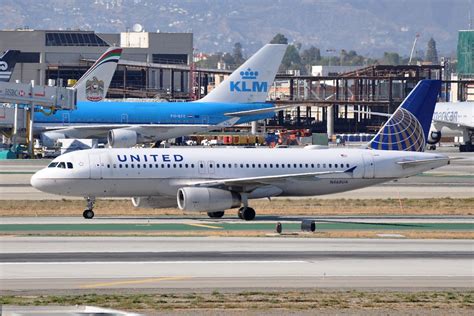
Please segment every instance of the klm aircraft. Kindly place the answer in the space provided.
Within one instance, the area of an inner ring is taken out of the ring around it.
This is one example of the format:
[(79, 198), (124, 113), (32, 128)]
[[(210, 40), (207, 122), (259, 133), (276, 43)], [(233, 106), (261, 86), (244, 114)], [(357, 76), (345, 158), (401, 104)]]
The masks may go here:
[(192, 133), (211, 130), (220, 127), (249, 122), (274, 117), (274, 112), (282, 109), (265, 102), (286, 49), (286, 45), (276, 44), (268, 44), (263, 47), (210, 93), (200, 100), (192, 102), (103, 102), (101, 96), (106, 90), (100, 76), (103, 68), (108, 66), (107, 73), (110, 73), (112, 64), (115, 68), (118, 60), (102, 56), (83, 81), (87, 81), (85, 95), (86, 101), (78, 102), (76, 111), (57, 111), (52, 115), (36, 113), (35, 120), (43, 145), (52, 146), (58, 138), (108, 138), (110, 147), (131, 147), (138, 143), (151, 142), (188, 135)]
[(4, 82), (8, 82), (9, 81), (11, 77), (18, 57), (20, 53), (20, 51), (16, 50), (9, 50), (5, 52), (0, 56), (0, 81)]

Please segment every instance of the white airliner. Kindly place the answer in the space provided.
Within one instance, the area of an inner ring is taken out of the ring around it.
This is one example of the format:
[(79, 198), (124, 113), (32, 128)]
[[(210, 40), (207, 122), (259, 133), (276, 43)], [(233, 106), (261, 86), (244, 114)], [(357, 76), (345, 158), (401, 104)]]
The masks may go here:
[(463, 136), (464, 144), (460, 144), (460, 151), (474, 151), (473, 139), (474, 137), (474, 102), (441, 102), (436, 105), (433, 117), (433, 121), (430, 130), (428, 140), (427, 142), (434, 147), (440, 141), (441, 137), (450, 137)]
[(399, 178), (410, 176), (448, 164), (449, 156), (423, 152), (436, 100), (442, 82), (435, 80), (422, 80), (414, 89), (366, 147), (359, 149), (268, 149), (226, 148), (220, 149), (190, 148), (186, 149), (176, 148), (163, 149), (159, 148), (97, 149), (68, 153), (53, 160), (49, 166), (37, 172), (31, 179), (31, 185), (42, 191), (67, 196), (81, 196), (87, 198), (87, 208), (82, 215), (86, 218), (92, 218), (95, 197), (132, 197), (133, 206), (153, 208), (176, 207), (184, 211), (207, 212), (210, 217), (222, 217), (226, 209), (239, 208), (238, 216), (245, 220), (253, 220), (256, 212), (249, 205), (249, 199), (279, 196), (309, 196), (342, 192), (365, 187)]

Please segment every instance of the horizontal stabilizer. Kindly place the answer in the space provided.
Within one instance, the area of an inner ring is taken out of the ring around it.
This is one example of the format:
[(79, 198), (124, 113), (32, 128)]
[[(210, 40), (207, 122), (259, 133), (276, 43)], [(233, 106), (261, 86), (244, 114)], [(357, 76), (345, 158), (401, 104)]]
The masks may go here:
[(298, 105), (290, 105), (286, 106), (280, 106), (278, 107), (274, 106), (267, 108), (251, 110), (242, 111), (226, 113), (223, 115), (228, 116), (239, 117), (252, 116), (256, 115), (269, 113), (281, 111), (290, 108), (296, 107)]
[(441, 157), (439, 158), (426, 159), (414, 160), (410, 160), (397, 162), (397, 164), (401, 165), (403, 169), (409, 168), (412, 167), (416, 167), (422, 165), (428, 164), (430, 163), (442, 161), (446, 161), (446, 164), (449, 164), (450, 160), (453, 160), (448, 157)]

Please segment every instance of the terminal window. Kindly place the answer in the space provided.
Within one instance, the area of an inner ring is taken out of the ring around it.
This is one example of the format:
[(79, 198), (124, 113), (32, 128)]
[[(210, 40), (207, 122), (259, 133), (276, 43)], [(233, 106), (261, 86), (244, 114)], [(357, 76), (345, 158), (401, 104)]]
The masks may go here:
[(109, 46), (107, 43), (94, 33), (77, 33), (55, 32), (47, 33), (46, 32), (46, 36), (45, 40), (46, 46), (105, 46), (105, 47)]

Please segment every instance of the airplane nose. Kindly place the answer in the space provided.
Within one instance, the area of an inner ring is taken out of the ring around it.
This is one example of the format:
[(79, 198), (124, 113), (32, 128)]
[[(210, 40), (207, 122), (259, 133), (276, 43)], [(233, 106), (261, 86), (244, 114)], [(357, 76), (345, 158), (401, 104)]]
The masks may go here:
[(30, 182), (31, 186), (37, 189), (39, 189), (40, 183), (40, 181), (38, 175), (39, 172), (37, 172), (31, 177)]
[(51, 183), (52, 182), (47, 179), (45, 179), (44, 174), (44, 170), (39, 170), (41, 171), (38, 171), (31, 177), (30, 182), (31, 186), (41, 191), (46, 192), (50, 190)]

